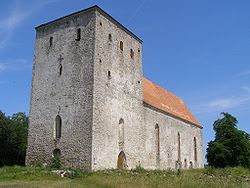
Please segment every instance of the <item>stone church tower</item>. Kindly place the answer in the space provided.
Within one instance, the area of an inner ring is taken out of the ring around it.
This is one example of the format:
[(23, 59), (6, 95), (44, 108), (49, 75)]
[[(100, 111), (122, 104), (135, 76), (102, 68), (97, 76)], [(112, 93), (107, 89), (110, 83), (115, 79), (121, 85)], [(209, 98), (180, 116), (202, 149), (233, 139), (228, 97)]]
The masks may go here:
[(97, 6), (95, 6), (36, 27), (36, 43), (32, 81), (32, 91), (30, 109), (30, 119), (26, 165), (32, 165), (39, 163), (51, 163), (53, 157), (59, 156), (64, 166), (92, 170), (111, 168), (134, 168), (139, 165), (149, 169), (161, 168), (161, 169), (181, 167), (186, 169), (190, 165), (197, 168), (203, 167), (202, 127), (179, 98), (143, 77), (142, 73), (141, 40), (135, 35)]

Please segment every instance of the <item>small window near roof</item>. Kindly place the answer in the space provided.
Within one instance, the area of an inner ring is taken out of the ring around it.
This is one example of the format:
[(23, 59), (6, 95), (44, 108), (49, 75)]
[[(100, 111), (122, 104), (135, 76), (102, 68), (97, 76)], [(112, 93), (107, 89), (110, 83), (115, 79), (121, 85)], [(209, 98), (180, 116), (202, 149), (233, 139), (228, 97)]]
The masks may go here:
[(79, 27), (77, 30), (77, 36), (76, 41), (80, 41), (81, 37), (81, 29)]
[(134, 56), (134, 52), (133, 49), (130, 49), (130, 56), (133, 60)]
[(123, 51), (123, 43), (124, 42), (120, 41), (120, 50)]
[(53, 44), (53, 37), (50, 37), (49, 42), (49, 43), (50, 48)]
[(112, 40), (112, 36), (113, 35), (109, 34), (109, 39), (110, 43)]

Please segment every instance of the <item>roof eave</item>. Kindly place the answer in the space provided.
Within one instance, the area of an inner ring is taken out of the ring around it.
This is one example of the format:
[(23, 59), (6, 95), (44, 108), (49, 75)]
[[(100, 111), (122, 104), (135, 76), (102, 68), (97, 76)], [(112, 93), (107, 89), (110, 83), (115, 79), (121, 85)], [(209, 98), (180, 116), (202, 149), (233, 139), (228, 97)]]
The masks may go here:
[(193, 125), (202, 129), (203, 129), (203, 126), (199, 124), (197, 124), (193, 122), (192, 122), (180, 117), (173, 114), (165, 111), (156, 107), (155, 107), (148, 103), (144, 101), (143, 100), (143, 104), (145, 104), (150, 107), (152, 108), (150, 109), (156, 109), (161, 112), (165, 114), (173, 117), (180, 120)]

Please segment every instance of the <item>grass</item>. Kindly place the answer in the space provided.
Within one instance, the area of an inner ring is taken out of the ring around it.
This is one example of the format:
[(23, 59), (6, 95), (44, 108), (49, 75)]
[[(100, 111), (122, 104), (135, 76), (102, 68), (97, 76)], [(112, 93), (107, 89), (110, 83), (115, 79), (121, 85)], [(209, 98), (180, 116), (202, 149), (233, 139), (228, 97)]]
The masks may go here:
[(126, 188), (135, 187), (164, 187), (173, 188), (177, 187), (184, 188), (201, 188), (205, 187), (218, 188), (250, 187), (250, 171), (241, 167), (233, 168), (220, 169), (208, 168), (196, 170), (182, 170), (180, 174), (174, 171), (158, 171), (160, 170), (149, 171), (142, 169), (137, 169), (124, 171), (118, 170), (108, 170), (93, 172), (84, 172), (77, 170), (73, 170), (75, 173), (74, 177), (70, 178), (63, 178), (51, 172), (51, 169), (41, 168), (36, 167), (36, 168), (15, 166), (11, 167), (4, 167), (0, 168), (0, 187), (21, 187), (29, 188), (38, 187), (56, 187), (60, 188), (69, 187), (108, 187), (122, 187)]

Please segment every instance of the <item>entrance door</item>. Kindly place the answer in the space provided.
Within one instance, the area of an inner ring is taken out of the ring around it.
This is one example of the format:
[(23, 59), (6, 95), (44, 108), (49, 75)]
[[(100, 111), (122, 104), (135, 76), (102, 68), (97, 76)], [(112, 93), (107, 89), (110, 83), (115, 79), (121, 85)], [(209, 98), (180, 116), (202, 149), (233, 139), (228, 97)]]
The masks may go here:
[(126, 157), (124, 152), (122, 151), (121, 151), (118, 156), (117, 164), (117, 168), (120, 169), (125, 169), (126, 167)]

